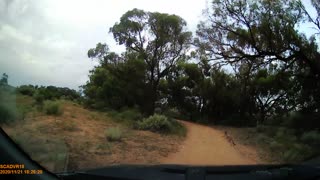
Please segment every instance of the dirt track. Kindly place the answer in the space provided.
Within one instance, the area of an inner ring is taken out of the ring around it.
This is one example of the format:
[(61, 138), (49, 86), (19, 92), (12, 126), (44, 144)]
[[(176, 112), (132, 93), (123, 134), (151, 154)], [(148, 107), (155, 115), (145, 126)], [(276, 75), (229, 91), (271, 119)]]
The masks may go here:
[(257, 164), (256, 160), (250, 158), (242, 153), (245, 152), (253, 153), (254, 150), (247, 147), (240, 146), (234, 145), (228, 140), (223, 132), (219, 130), (209, 127), (189, 122), (181, 121), (187, 128), (188, 132), (185, 142), (180, 146), (180, 151), (176, 153), (170, 154), (167, 158), (163, 159), (161, 163), (170, 164), (178, 164), (201, 165), (230, 165), (253, 164)]

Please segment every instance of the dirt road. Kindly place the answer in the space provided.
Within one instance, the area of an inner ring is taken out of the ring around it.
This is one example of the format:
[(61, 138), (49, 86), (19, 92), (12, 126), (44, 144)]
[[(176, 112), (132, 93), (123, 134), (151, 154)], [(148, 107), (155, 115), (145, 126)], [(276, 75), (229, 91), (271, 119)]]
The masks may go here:
[[(257, 164), (256, 160), (248, 157), (242, 153), (244, 148), (245, 148), (245, 152), (250, 152), (255, 151), (248, 147), (242, 147), (237, 145), (233, 145), (226, 137), (222, 131), (209, 127), (189, 122), (181, 121), (187, 128), (188, 132), (185, 142), (181, 145), (180, 150), (176, 153), (171, 154), (160, 163), (171, 164), (208, 165), (230, 165), (253, 164)], [(239, 150), (240, 147), (242, 150)]]

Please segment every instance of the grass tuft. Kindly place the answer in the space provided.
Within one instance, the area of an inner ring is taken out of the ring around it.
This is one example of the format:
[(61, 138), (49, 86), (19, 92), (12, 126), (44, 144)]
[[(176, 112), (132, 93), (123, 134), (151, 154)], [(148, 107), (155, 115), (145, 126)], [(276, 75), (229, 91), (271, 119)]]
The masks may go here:
[(63, 114), (63, 112), (62, 105), (57, 101), (45, 101), (44, 104), (44, 110), (47, 115), (52, 115), (59, 116)]
[(106, 134), (106, 138), (110, 141), (121, 141), (122, 137), (122, 131), (117, 127), (111, 127), (113, 128), (108, 128), (105, 133)]

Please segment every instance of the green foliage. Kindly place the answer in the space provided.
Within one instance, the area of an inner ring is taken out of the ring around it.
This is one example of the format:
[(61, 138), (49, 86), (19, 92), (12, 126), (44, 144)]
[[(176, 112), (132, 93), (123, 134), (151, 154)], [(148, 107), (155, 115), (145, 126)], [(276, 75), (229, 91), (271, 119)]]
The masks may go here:
[(283, 160), (286, 162), (292, 163), (296, 162), (300, 162), (309, 158), (313, 156), (314, 154), (312, 148), (306, 145), (300, 144), (294, 144), (289, 147), (287, 147), (287, 149), (283, 154)]
[(171, 118), (167, 118), (170, 120), (171, 124), (170, 129), (170, 133), (175, 134), (179, 136), (185, 137), (187, 133), (187, 130), (185, 126), (184, 126), (176, 120)]
[(55, 101), (45, 101), (44, 104), (44, 110), (47, 115), (54, 115), (59, 116), (63, 114), (63, 109), (61, 104), (59, 103), (61, 102)]
[(170, 108), (166, 110), (163, 112), (163, 115), (169, 118), (176, 119), (181, 118), (182, 116), (180, 112), (179, 112), (177, 108)]
[(118, 115), (117, 117), (120, 119), (125, 119), (134, 121), (138, 121), (142, 119), (143, 117), (141, 113), (136, 109), (126, 109), (128, 110), (121, 111)]
[[(144, 84), (145, 70), (145, 63), (141, 60), (137, 59), (132, 54), (130, 58), (133, 58), (123, 62), (117, 62), (117, 64), (106, 64), (102, 65), (91, 71), (90, 80), (83, 88), (86, 96), (85, 105), (96, 109), (100, 109), (109, 108), (119, 110), (124, 107), (132, 108), (136, 106), (143, 106), (144, 102), (145, 82)], [(115, 60), (111, 59), (110, 61)], [(125, 76), (124, 74), (129, 75)]]
[(136, 126), (136, 122), (141, 120), (142, 118), (143, 120), (143, 115), (136, 109), (126, 109), (120, 112), (112, 110), (107, 112), (108, 116), (112, 117), (115, 121), (123, 124), (129, 127), (134, 128)]
[(143, 130), (149, 130), (155, 132), (165, 133), (169, 133), (176, 134), (184, 136), (186, 132), (185, 128), (177, 121), (173, 119), (170, 119), (163, 115), (155, 114), (153, 115), (148, 117), (137, 123), (137, 128)]
[(17, 92), (23, 95), (32, 96), (33, 96), (36, 91), (36, 88), (32, 85), (23, 85), (21, 86), (20, 86), (17, 88), (16, 89)]
[(149, 130), (157, 132), (169, 132), (171, 129), (171, 123), (168, 119), (168, 118), (162, 115), (160, 115), (156, 114), (144, 119), (140, 122), (138, 122), (138, 128), (144, 130)]
[[(16, 107), (16, 100), (15, 89), (7, 84), (6, 83), (2, 83), (4, 84), (0, 85), (0, 124), (5, 123), (9, 123), (15, 121), (19, 116), (19, 114)], [(4, 81), (7, 82), (7, 81), (8, 80)]]
[(0, 104), (0, 124), (12, 122), (15, 120), (16, 120), (17, 116), (16, 111), (11, 108), (3, 104)]
[(111, 127), (113, 128), (108, 128), (105, 133), (106, 134), (106, 138), (110, 141), (120, 141), (122, 137), (122, 131), (117, 127)]
[(320, 145), (320, 132), (318, 131), (317, 131), (313, 130), (315, 131), (311, 131), (303, 133), (301, 137), (301, 141), (309, 145), (318, 147), (319, 149)]
[[(310, 146), (296, 142), (287, 143), (285, 144), (280, 142), (276, 140), (273, 140), (266, 148), (270, 149), (270, 151), (272, 154), (273, 158), (278, 158), (278, 161), (286, 163), (294, 163), (301, 162), (315, 155), (315, 149), (312, 149)], [(289, 137), (291, 136), (286, 136)]]
[(105, 44), (98, 43), (96, 48), (88, 50), (88, 57), (92, 58), (96, 58), (100, 61), (100, 65), (93, 70), (90, 75), (90, 81), (83, 87), (86, 97), (86, 105), (91, 107), (100, 109), (107, 108), (118, 110), (124, 107), (130, 107), (139, 106), (140, 111), (147, 114), (153, 114), (156, 107), (155, 102), (159, 100), (158, 93), (160, 79), (163, 78), (170, 73), (173, 66), (180, 58), (185, 56), (184, 51), (188, 49), (188, 45), (191, 40), (191, 32), (185, 31), (186, 22), (180, 16), (154, 12), (145, 12), (142, 10), (134, 9), (127, 12), (120, 18), (120, 22), (115, 23), (110, 29), (113, 34), (115, 40), (121, 45), (126, 45), (127, 51), (120, 55), (113, 52), (109, 52), (109, 47)]
[[(44, 88), (43, 89), (43, 94), (45, 97), (45, 99), (49, 99), (51, 100), (55, 99), (59, 99), (63, 97), (66, 99), (71, 100), (75, 100), (81, 96), (74, 90), (67, 88), (58, 87), (52, 86), (48, 86)], [(40, 91), (41, 93), (41, 90)]]
[(268, 144), (272, 142), (272, 138), (271, 138), (264, 134), (258, 134), (256, 137), (256, 143), (262, 145)]
[[(276, 1), (213, 0), (206, 12), (206, 18), (198, 26), (197, 33), (193, 43), (197, 48), (191, 53), (185, 53), (191, 40), (191, 33), (185, 30), (186, 22), (179, 16), (136, 9), (127, 12), (109, 29), (116, 41), (126, 47), (126, 51), (121, 54), (110, 52), (107, 44), (98, 43), (96, 47), (88, 51), (88, 57), (98, 59), (100, 64), (90, 72), (89, 81), (82, 87), (85, 95), (85, 104), (89, 107), (101, 110), (114, 110), (118, 111), (126, 107), (130, 108), (137, 107), (142, 114), (150, 115), (156, 113), (162, 113), (170, 117), (179, 117), (193, 121), (236, 126), (247, 126), (266, 125), (275, 127), (282, 126), (303, 131), (319, 128), (320, 86), (320, 54), (317, 39), (313, 36), (308, 39), (306, 35), (298, 31), (296, 27), (307, 19), (312, 22), (302, 4), (298, 1), (274, 0)], [(266, 128), (264, 133), (273, 138), (282, 139), (282, 132), (276, 128)], [(175, 108), (179, 113), (169, 111)], [(119, 119), (130, 119), (127, 117), (119, 117)], [(225, 68), (224, 64), (233, 68)], [(291, 136), (297, 138), (297, 133)], [(131, 116), (124, 113), (123, 116)], [(317, 7), (317, 3), (312, 4)]]
[(34, 111), (32, 107), (29, 105), (21, 105), (17, 107), (18, 117), (20, 120), (25, 120), (27, 116), (27, 114), (28, 114)]
[(294, 163), (301, 162), (312, 157), (319, 155), (318, 149), (319, 147), (319, 132), (313, 131), (306, 132), (301, 135), (300, 136), (299, 131), (291, 128), (272, 126), (263, 126), (261, 125), (256, 128), (258, 134), (257, 134), (255, 139), (257, 144), (270, 153), (270, 158), (274, 161), (285, 163)]
[(0, 80), (0, 86), (3, 86), (8, 85), (8, 76), (5, 72), (4, 74), (3, 72), (2, 77)]
[(278, 141), (272, 140), (274, 141), (271, 141), (269, 145), (269, 149), (270, 149), (272, 153), (280, 153), (280, 154), (286, 150), (284, 145), (278, 142)]

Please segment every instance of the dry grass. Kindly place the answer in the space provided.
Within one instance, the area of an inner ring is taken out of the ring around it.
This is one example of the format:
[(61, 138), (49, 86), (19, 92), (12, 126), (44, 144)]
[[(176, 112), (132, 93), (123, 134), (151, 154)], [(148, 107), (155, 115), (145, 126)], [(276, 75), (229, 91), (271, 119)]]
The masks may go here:
[[(61, 116), (55, 116), (39, 115), (32, 118), (29, 118), (22, 122), (2, 127), (11, 136), (20, 135), (23, 137), (31, 137), (32, 141), (36, 141), (41, 142), (41, 146), (51, 148), (51, 150), (56, 150), (55, 141), (60, 142), (66, 146), (69, 159), (68, 170), (88, 169), (116, 164), (157, 164), (159, 160), (168, 155), (168, 153), (177, 151), (179, 145), (183, 138), (176, 136), (170, 136), (160, 135), (156, 133), (139, 131), (131, 129), (116, 122), (108, 117), (106, 113), (95, 112), (85, 109), (80, 106), (68, 101), (62, 101), (64, 112)], [(44, 150), (32, 155), (33, 158), (52, 171), (59, 171), (64, 168), (62, 163), (67, 156), (63, 156), (63, 152), (58, 151), (53, 154), (47, 153)], [(118, 127), (123, 132), (122, 141), (108, 142), (105, 135), (105, 130), (111, 127)], [(31, 154), (31, 150), (36, 143), (30, 144), (24, 149)]]

